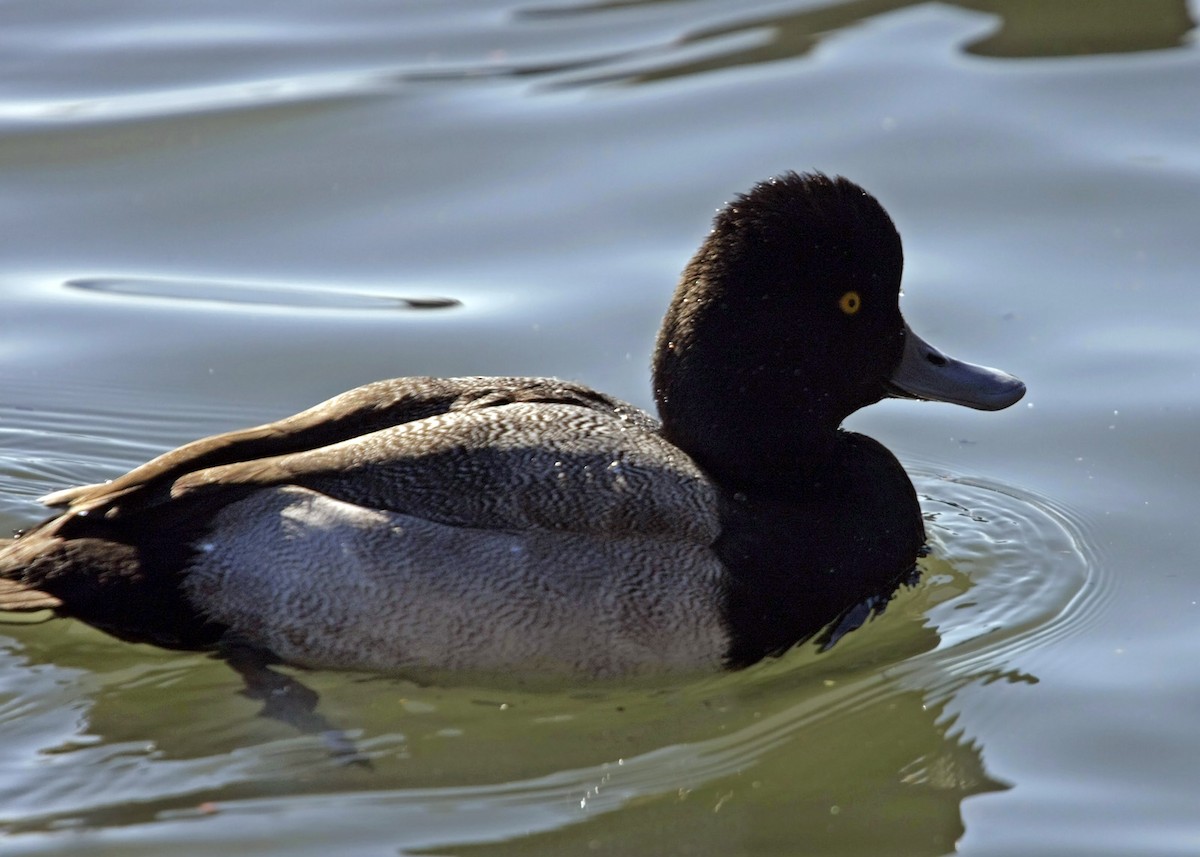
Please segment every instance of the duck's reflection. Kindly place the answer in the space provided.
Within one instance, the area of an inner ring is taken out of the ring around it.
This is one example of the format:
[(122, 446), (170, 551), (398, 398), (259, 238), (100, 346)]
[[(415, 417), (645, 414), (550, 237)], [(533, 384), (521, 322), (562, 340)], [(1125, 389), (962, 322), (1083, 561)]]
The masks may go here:
[[(965, 53), (1014, 59), (1122, 53), (1182, 47), (1196, 24), (1184, 0), (1054, 0), (947, 0), (948, 5), (993, 15), (998, 23), (992, 32), (963, 46)], [(729, 22), (700, 27), (685, 34), (666, 57), (650, 58), (628, 71), (598, 69), (586, 79), (574, 78), (574, 85), (611, 81), (645, 83), (693, 75), (715, 70), (773, 62), (804, 56), (826, 37), (880, 15), (923, 4), (908, 0), (852, 0), (840, 3), (829, 3), (787, 14), (757, 15), (727, 11)], [(680, 0), (620, 0), (577, 6), (545, 6), (525, 11), (524, 16), (538, 18), (588, 14), (623, 7), (670, 4), (686, 7)], [(689, 46), (702, 48), (700, 57)]]
[[(619, 775), (597, 781), (596, 797), (626, 792), (619, 808), (590, 805), (577, 824), (557, 826), (516, 840), (466, 846), (451, 836), (447, 853), (549, 855), (576, 853), (627, 854), (664, 853), (715, 855), (795, 853), (800, 841), (806, 854), (876, 854), (939, 855), (951, 852), (965, 831), (960, 805), (965, 799), (1010, 787), (987, 773), (980, 744), (964, 732), (951, 708), (953, 694), (933, 703), (925, 691), (881, 693), (875, 698), (814, 713), (810, 699), (723, 737), (698, 742), (685, 752), (659, 752), (655, 763), (672, 769), (679, 786), (653, 795), (634, 795)], [(722, 770), (721, 775), (705, 781), (705, 769)]]
[[(410, 840), (404, 818), (447, 819), (434, 832), (433, 854), (680, 853), (710, 855), (789, 852), (802, 840), (810, 853), (945, 854), (965, 832), (960, 805), (969, 797), (1008, 788), (986, 771), (982, 748), (957, 719), (964, 687), (1036, 680), (995, 661), (966, 672), (939, 658), (940, 635), (923, 621), (929, 600), (964, 593), (970, 581), (939, 566), (929, 571), (942, 582), (903, 591), (884, 616), (820, 654), (814, 644), (740, 674), (679, 685), (526, 691), (421, 685), (399, 679), (328, 673), (302, 674), (321, 694), (324, 709), (376, 756), (372, 770), (332, 765), (316, 741), (305, 750), (282, 724), (250, 718), (256, 703), (236, 697), (236, 681), (215, 661), (121, 645), (82, 625), (67, 639), (45, 627), (9, 628), (27, 676), (31, 665), (81, 671), (71, 685), (87, 688), (86, 716), (44, 746), (58, 755), (57, 776), (99, 776), (108, 764), (140, 754), (143, 774), (91, 793), (91, 797), (8, 820), (10, 831), (52, 831), (69, 818), (75, 827), (143, 826), (202, 805), (236, 813), (244, 801), (288, 812), (320, 839), (330, 813), (351, 818), (406, 853), (424, 853), (432, 835), (426, 822), (420, 844)], [(186, 729), (175, 717), (187, 710)]]

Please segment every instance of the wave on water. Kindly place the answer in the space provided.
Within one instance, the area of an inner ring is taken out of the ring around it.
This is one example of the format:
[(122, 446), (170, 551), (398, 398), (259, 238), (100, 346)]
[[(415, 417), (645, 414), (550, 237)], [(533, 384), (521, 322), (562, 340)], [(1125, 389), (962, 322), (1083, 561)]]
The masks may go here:
[(443, 297), (406, 297), (315, 287), (306, 287), (277, 284), (137, 277), (91, 277), (67, 280), (64, 284), (68, 288), (108, 295), (194, 301), (232, 305), (266, 306), (293, 309), (339, 310), (432, 310), (454, 308), (462, 305), (458, 299)]

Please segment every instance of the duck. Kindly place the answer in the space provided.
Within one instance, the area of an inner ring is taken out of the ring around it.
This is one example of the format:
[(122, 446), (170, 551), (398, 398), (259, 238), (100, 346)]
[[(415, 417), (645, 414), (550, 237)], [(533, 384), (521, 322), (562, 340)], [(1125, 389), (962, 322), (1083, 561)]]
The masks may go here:
[(376, 672), (492, 672), (594, 677), (743, 668), (810, 639), (864, 600), (892, 591), (911, 574), (926, 542), (914, 486), (897, 458), (877, 440), (841, 427), (848, 415), (888, 397), (941, 401), (987, 411), (1007, 408), (1024, 396), (1024, 383), (1002, 371), (955, 360), (922, 340), (905, 323), (899, 305), (903, 260), (900, 235), (877, 198), (845, 177), (789, 172), (759, 183), (718, 210), (709, 233), (684, 269), (657, 336), (651, 366), (657, 416), (579, 383), (547, 377), (405, 377), (368, 383), (282, 420), (192, 441), (105, 483), (68, 488), (42, 497), (52, 516), (0, 543), (0, 611), (54, 611), (129, 642), (245, 656), (302, 668)]

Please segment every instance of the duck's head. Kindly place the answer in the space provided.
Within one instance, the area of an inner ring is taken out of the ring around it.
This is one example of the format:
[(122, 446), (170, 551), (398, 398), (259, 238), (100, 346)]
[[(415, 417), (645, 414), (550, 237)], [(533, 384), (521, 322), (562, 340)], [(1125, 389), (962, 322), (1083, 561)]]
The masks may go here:
[(662, 326), (654, 358), (655, 395), (666, 435), (713, 473), (735, 482), (774, 482), (775, 475), (812, 468), (835, 437), (837, 427), (851, 412), (889, 396), (945, 401), (985, 410), (1003, 409), (1021, 399), (1025, 385), (1004, 372), (953, 360), (911, 332), (898, 309), (903, 259), (901, 240), (889, 216), (873, 196), (845, 178), (789, 173), (757, 185), (718, 212), (713, 229), (686, 268)]

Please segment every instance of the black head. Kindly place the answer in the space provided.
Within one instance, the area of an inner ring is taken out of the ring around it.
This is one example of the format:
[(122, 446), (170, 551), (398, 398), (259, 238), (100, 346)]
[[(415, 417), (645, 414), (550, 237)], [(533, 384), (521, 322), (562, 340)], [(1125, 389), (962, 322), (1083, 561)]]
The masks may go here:
[[(875, 198), (853, 182), (816, 173), (789, 173), (759, 184), (718, 212), (711, 232), (685, 270), (663, 323), (654, 358), (655, 395), (666, 435), (722, 481), (762, 487), (787, 480), (820, 464), (824, 448), (835, 440), (838, 426), (847, 415), (890, 394), (940, 398), (932, 381), (914, 393), (895, 386), (894, 375), (915, 340), (901, 316), (898, 303), (903, 263), (901, 240), (889, 216)], [(927, 346), (916, 356), (934, 372), (946, 358)], [(961, 391), (955, 401), (973, 404)], [(950, 360), (955, 368), (976, 369)]]

